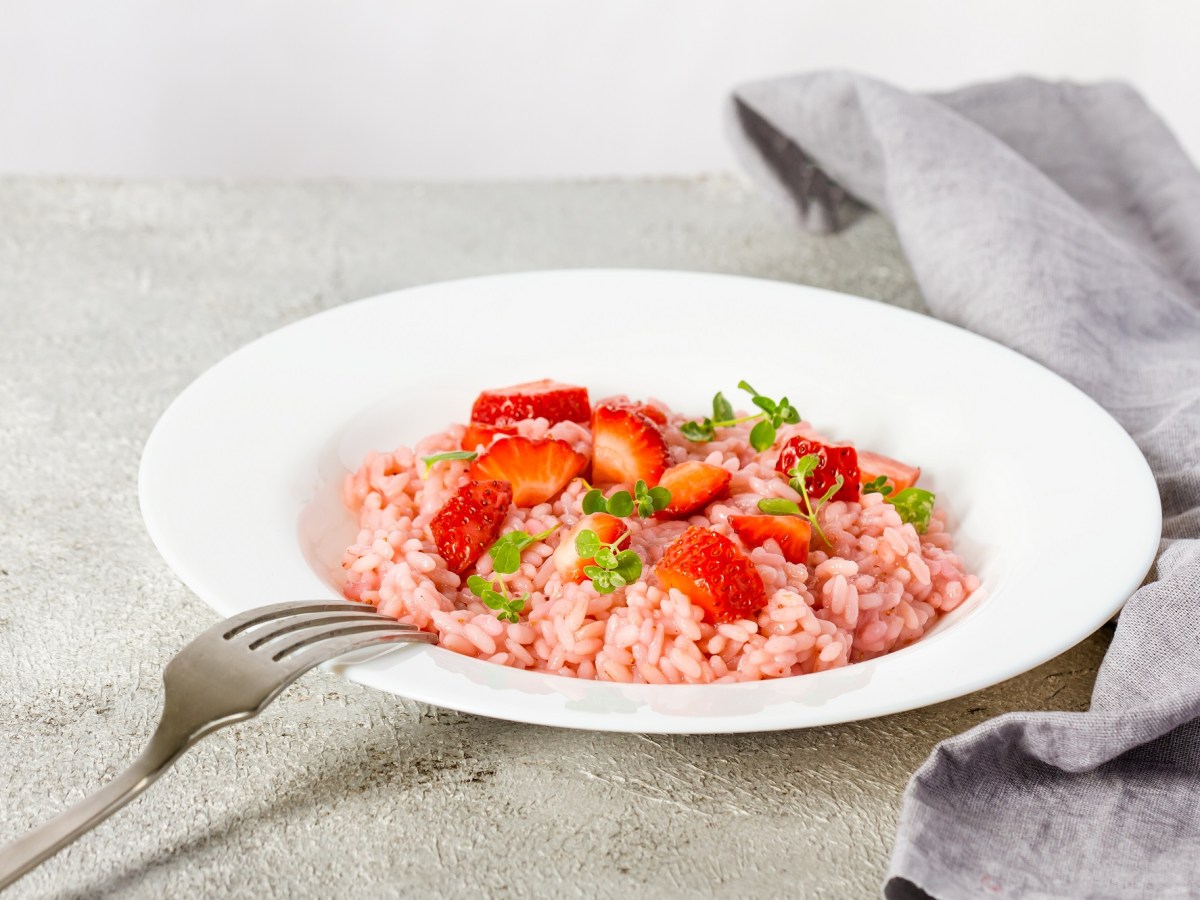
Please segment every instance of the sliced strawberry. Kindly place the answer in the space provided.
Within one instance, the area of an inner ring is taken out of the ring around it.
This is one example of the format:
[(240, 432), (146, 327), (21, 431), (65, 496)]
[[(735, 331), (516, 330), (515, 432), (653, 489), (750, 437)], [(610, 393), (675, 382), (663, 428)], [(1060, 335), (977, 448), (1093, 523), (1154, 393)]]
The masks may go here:
[(477, 397), (472, 409), (471, 420), (478, 423), (508, 425), (528, 418), (547, 418), (551, 425), (563, 421), (588, 422), (591, 413), (587, 388), (563, 384), (548, 379), (544, 380), (484, 391)]
[(831, 500), (857, 501), (860, 496), (860, 479), (857, 452), (853, 446), (846, 444), (825, 444), (815, 440), (797, 436), (789, 440), (780, 451), (775, 469), (787, 478), (789, 471), (802, 456), (816, 454), (820, 458), (817, 466), (806, 479), (807, 488), (814, 501), (836, 484), (836, 475), (842, 474), (843, 483)]
[(709, 529), (693, 526), (669, 545), (654, 571), (663, 590), (677, 589), (687, 595), (692, 602), (704, 609), (706, 619), (713, 622), (729, 621), (750, 616), (766, 604), (764, 582), (750, 559), (729, 539)]
[(585, 468), (587, 458), (573, 449), (567, 442), (553, 439), (533, 440), (520, 435), (497, 440), (473, 462), (468, 472), (469, 477), (476, 480), (499, 479), (512, 484), (512, 501), (522, 507), (530, 507), (546, 501), (560, 492), (572, 478)]
[(732, 476), (730, 472), (722, 467), (697, 461), (688, 461), (671, 467), (664, 472), (658, 484), (671, 492), (671, 500), (665, 508), (655, 515), (660, 519), (671, 519), (684, 517), (702, 508), (726, 491)]
[(572, 529), (565, 535), (553, 554), (555, 567), (564, 583), (570, 582), (581, 583), (588, 579), (583, 570), (585, 566), (594, 564), (594, 558), (580, 558), (576, 550), (575, 543), (576, 539), (581, 532), (589, 529), (595, 532), (603, 543), (610, 544), (618, 539), (627, 529), (621, 519), (606, 513), (594, 513), (580, 519)]
[(779, 545), (783, 555), (790, 563), (806, 563), (811, 537), (811, 527), (808, 521), (796, 515), (751, 515), (749, 516), (730, 516), (728, 521), (743, 543), (750, 548), (762, 546), (768, 539), (773, 539)]
[(593, 442), (592, 477), (596, 483), (624, 483), (633, 484), (640, 479), (652, 487), (657, 485), (669, 463), (669, 455), (667, 445), (658, 426), (644, 415), (631, 409), (608, 406), (597, 406), (592, 417)]
[(667, 419), (665, 412), (655, 405), (647, 403), (637, 403), (633, 408), (660, 426), (666, 425)]
[(469, 481), (449, 498), (431, 521), (430, 528), (439, 553), (453, 572), (460, 575), (473, 565), (479, 557), (497, 538), (510, 506), (512, 498), (512, 487), (505, 481)]
[(609, 406), (630, 409), (641, 413), (660, 426), (666, 425), (667, 421), (666, 413), (659, 407), (649, 403), (632, 400), (623, 395), (604, 399), (597, 402), (596, 406)]
[(516, 429), (508, 426), (495, 426), (472, 421), (468, 425), (461, 440), (460, 445), (463, 450), (474, 451), (480, 447), (487, 448), (497, 436), (506, 435), (512, 435), (516, 433)]
[(881, 476), (886, 477), (896, 492), (913, 486), (920, 477), (920, 467), (913, 467), (888, 457), (866, 451), (858, 450), (857, 455), (861, 484), (873, 481)]

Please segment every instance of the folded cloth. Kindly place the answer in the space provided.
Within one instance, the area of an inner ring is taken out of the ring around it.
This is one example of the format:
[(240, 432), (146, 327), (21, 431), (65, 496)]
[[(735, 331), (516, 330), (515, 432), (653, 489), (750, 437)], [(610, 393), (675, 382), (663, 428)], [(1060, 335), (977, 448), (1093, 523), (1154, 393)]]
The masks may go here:
[[(1200, 895), (1200, 175), (1165, 126), (1132, 89), (1120, 84), (1079, 85), (1020, 79), (935, 95), (916, 95), (853, 73), (819, 72), (746, 85), (733, 94), (730, 118), (734, 143), (752, 174), (812, 228), (836, 228), (852, 214), (854, 197), (890, 218), (933, 314), (1000, 341), (1053, 369), (1094, 397), (1133, 435), (1157, 476), (1164, 512), (1163, 542), (1148, 581), (1127, 603), (1099, 673), (1088, 712), (1008, 713), (939, 745), (907, 786), (884, 894), (890, 898), (923, 897), (1179, 897)], [(1121, 552), (1120, 472), (1094, 488), (1112, 496), (1112, 539), (1096, 553)], [(1029, 491), (1044, 477), (1071, 477), (1048, 461), (1046, 472), (1029, 472)]]

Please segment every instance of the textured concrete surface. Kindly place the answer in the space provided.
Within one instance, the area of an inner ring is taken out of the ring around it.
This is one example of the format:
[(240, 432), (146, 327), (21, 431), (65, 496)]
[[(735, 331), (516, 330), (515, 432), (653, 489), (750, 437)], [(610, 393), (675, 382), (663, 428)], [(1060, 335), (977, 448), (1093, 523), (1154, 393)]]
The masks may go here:
[[(516, 185), (168, 184), (0, 180), (0, 842), (14, 837), (109, 777), (140, 750), (158, 716), (160, 671), (173, 652), (215, 617), (176, 580), (144, 535), (135, 495), (139, 452), (159, 413), (193, 377), (243, 343), (288, 322), (333, 305), (397, 287), (474, 274), (549, 267), (644, 266), (740, 273), (820, 285), (919, 308), (919, 294), (887, 224), (870, 216), (835, 238), (799, 235), (745, 188), (725, 180)], [(655, 738), (562, 731), (500, 722), (427, 708), (313, 672), (258, 719), (220, 732), (197, 746), (157, 787), (15, 887), (15, 897), (647, 896), (866, 897), (878, 894), (903, 784), (937, 741), (1010, 709), (1083, 709), (1108, 638), (1107, 629), (1040, 669), (980, 693), (924, 710), (837, 727), (760, 735)]]

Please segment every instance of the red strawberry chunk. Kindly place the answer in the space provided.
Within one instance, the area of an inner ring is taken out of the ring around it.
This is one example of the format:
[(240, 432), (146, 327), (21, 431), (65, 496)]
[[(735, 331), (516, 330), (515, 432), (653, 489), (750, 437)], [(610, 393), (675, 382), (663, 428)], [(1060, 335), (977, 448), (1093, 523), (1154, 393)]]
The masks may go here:
[(669, 463), (669, 455), (667, 445), (658, 426), (644, 415), (631, 409), (611, 406), (597, 406), (593, 413), (592, 421), (593, 439), (592, 478), (597, 483), (622, 483), (633, 484), (640, 479), (652, 487), (657, 485)]
[(792, 515), (773, 516), (769, 515), (756, 515), (742, 516), (729, 516), (728, 521), (744, 545), (751, 548), (762, 546), (768, 540), (774, 540), (779, 546), (784, 558), (793, 563), (804, 564), (807, 559), (811, 536), (811, 527), (808, 521), (800, 517)]
[(551, 425), (563, 421), (588, 422), (591, 412), (587, 388), (544, 380), (484, 391), (475, 399), (470, 420), (481, 424), (508, 425), (529, 418), (547, 418)]
[(586, 465), (587, 458), (573, 449), (567, 442), (553, 439), (534, 440), (521, 436), (499, 439), (474, 461), (468, 471), (468, 476), (475, 480), (498, 479), (512, 484), (512, 502), (521, 507), (530, 507), (546, 501), (559, 493)]
[(855, 448), (848, 444), (825, 444), (815, 440), (798, 436), (789, 440), (780, 451), (775, 469), (788, 479), (788, 472), (802, 456), (816, 454), (820, 458), (817, 466), (806, 479), (808, 493), (814, 502), (834, 486), (838, 474), (842, 475), (843, 483), (831, 499), (853, 502), (860, 498), (860, 480), (858, 458)]
[(576, 550), (575, 541), (579, 534), (585, 530), (593, 530), (602, 542), (610, 545), (625, 533), (626, 527), (621, 519), (606, 513), (593, 513), (580, 519), (572, 529), (564, 536), (553, 554), (555, 567), (563, 582), (581, 583), (587, 579), (584, 568), (595, 563), (593, 558), (580, 558)]
[(506, 435), (512, 435), (516, 433), (515, 428), (504, 426), (494, 426), (472, 421), (468, 425), (461, 440), (460, 446), (463, 450), (474, 451), (480, 447), (487, 448), (497, 436)]
[(641, 401), (634, 401), (623, 395), (613, 397), (598, 401), (597, 406), (609, 406), (630, 409), (641, 413), (660, 426), (665, 426), (667, 422), (666, 413), (656, 405)]
[(911, 466), (888, 457), (866, 451), (859, 450), (857, 454), (861, 483), (873, 481), (881, 476), (887, 477), (895, 492), (914, 486), (920, 477), (920, 468)]
[(749, 558), (728, 538), (709, 529), (693, 526), (669, 545), (655, 569), (655, 574), (663, 590), (676, 589), (688, 596), (691, 602), (705, 610), (705, 618), (714, 623), (734, 620), (751, 616), (766, 604), (766, 594), (762, 578)]
[(446, 562), (449, 569), (460, 575), (472, 566), (480, 556), (497, 538), (510, 506), (512, 498), (512, 487), (505, 481), (470, 481), (460, 487), (456, 493), (447, 500), (431, 521), (430, 527), (438, 552)]
[(725, 492), (732, 478), (731, 473), (722, 467), (697, 461), (687, 461), (667, 469), (663, 474), (658, 485), (670, 491), (671, 499), (667, 506), (656, 514), (656, 518), (664, 519), (682, 518), (702, 508)]

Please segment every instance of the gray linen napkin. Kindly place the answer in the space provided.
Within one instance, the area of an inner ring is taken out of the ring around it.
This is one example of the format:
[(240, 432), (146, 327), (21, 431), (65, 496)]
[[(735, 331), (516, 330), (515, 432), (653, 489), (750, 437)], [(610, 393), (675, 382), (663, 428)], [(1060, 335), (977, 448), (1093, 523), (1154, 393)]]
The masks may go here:
[[(734, 142), (750, 171), (810, 228), (837, 228), (854, 209), (842, 190), (891, 219), (933, 314), (1018, 349), (1069, 379), (1107, 408), (1135, 438), (1156, 473), (1166, 519), (1160, 553), (1151, 576), (1125, 607), (1097, 680), (1089, 712), (1009, 713), (939, 745), (907, 788), (885, 891), (888, 898), (934, 897), (1179, 897), (1200, 895), (1200, 175), (1163, 124), (1132, 89), (1119, 84), (1079, 85), (1020, 79), (932, 96), (915, 95), (854, 73), (822, 72), (753, 83), (736, 90), (730, 110)], [(1096, 488), (1112, 495), (1112, 539), (1096, 553), (1121, 552), (1120, 473)], [(1049, 467), (1029, 477), (1070, 477)]]

